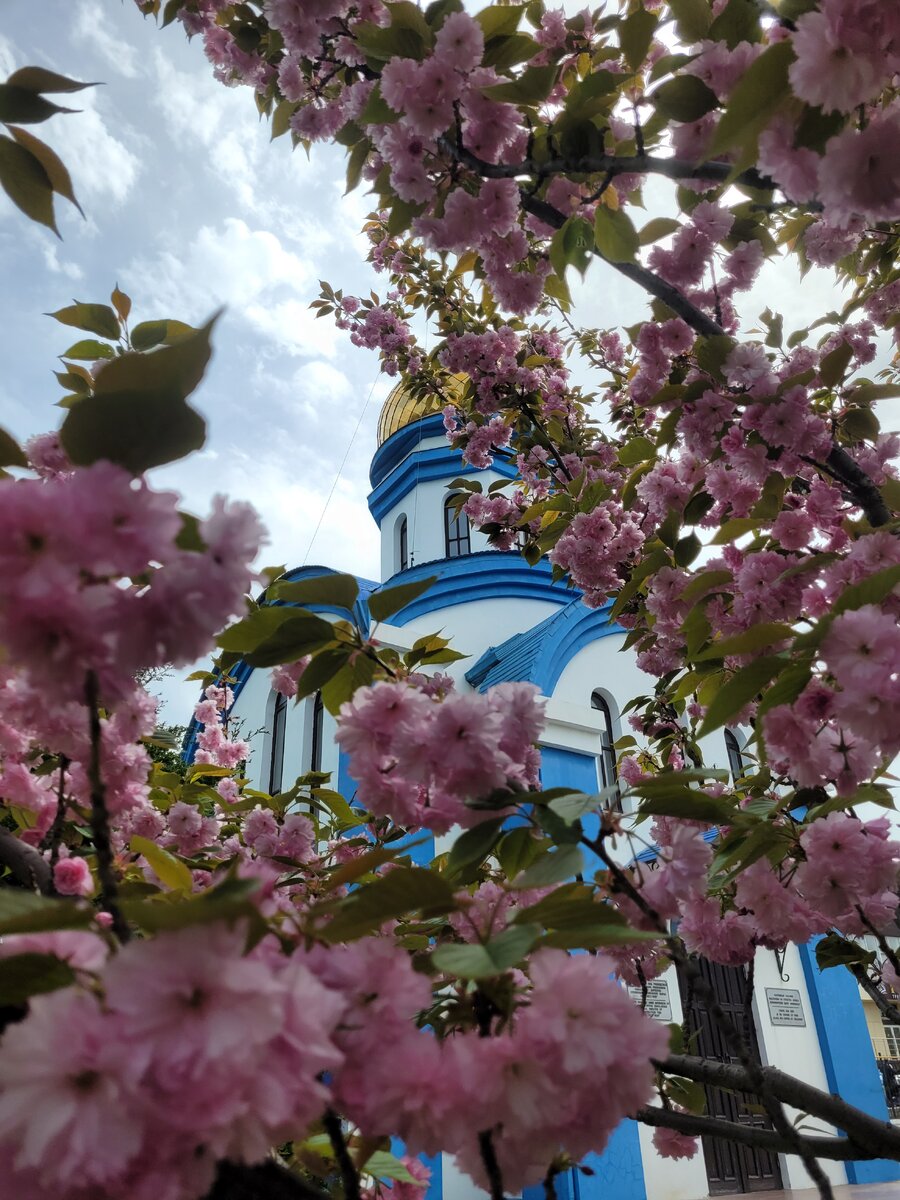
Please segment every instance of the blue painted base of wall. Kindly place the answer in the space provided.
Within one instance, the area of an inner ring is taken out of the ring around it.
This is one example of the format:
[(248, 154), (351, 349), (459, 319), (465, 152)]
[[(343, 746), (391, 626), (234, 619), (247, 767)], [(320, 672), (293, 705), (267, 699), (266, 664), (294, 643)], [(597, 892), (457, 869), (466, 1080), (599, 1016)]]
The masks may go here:
[[(825, 1068), (829, 1090), (840, 1095), (847, 1102), (880, 1119), (888, 1120), (888, 1111), (857, 984), (848, 971), (840, 966), (821, 971), (816, 963), (815, 948), (818, 938), (799, 949)], [(900, 1180), (900, 1164), (886, 1159), (845, 1164), (849, 1183), (876, 1183)]]
[[(646, 1194), (637, 1123), (626, 1119), (613, 1133), (603, 1154), (589, 1154), (582, 1163), (591, 1173), (587, 1174), (579, 1170), (570, 1170), (556, 1177), (554, 1184), (557, 1200), (646, 1200)], [(543, 1185), (523, 1189), (522, 1200), (544, 1200)]]

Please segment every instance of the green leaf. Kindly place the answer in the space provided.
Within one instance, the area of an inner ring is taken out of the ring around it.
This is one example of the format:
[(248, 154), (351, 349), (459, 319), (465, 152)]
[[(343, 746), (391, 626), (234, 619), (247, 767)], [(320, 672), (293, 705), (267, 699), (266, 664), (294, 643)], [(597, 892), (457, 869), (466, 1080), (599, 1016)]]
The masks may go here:
[(10, 125), (9, 129), (18, 144), (37, 160), (45, 172), (53, 191), (67, 199), (84, 215), (75, 195), (69, 172), (62, 161), (51, 148), (26, 130)]
[(6, 136), (0, 136), (0, 184), (14, 204), (31, 219), (46, 226), (58, 234), (53, 208), (53, 189), (46, 171), (38, 159), (25, 148)]
[(594, 245), (593, 231), (589, 222), (580, 217), (570, 217), (552, 238), (549, 253), (551, 263), (559, 276), (563, 276), (568, 265), (574, 265), (583, 279), (591, 259)]
[(836, 966), (846, 966), (857, 964), (868, 967), (873, 965), (877, 957), (874, 951), (868, 951), (864, 948), (832, 931), (820, 940), (815, 947), (817, 965), (821, 971)]
[(795, 56), (790, 40), (769, 46), (747, 69), (731, 93), (726, 110), (719, 122), (707, 153), (707, 157), (715, 157), (724, 151), (751, 146), (790, 92), (788, 71)]
[(844, 589), (830, 610), (834, 616), (847, 611), (854, 610), (869, 604), (878, 604), (894, 591), (900, 583), (900, 565), (895, 565), (877, 572)]
[(480, 89), (483, 94), (493, 100), (522, 105), (532, 105), (540, 103), (549, 96), (556, 82), (559, 67), (554, 65), (546, 66), (528, 67), (518, 78), (507, 83), (491, 85)]
[(594, 231), (596, 245), (603, 257), (612, 262), (633, 262), (639, 247), (639, 237), (630, 219), (624, 211), (611, 209), (601, 204), (596, 210)]
[(626, 61), (632, 72), (637, 72), (644, 62), (658, 24), (658, 16), (640, 7), (628, 16), (619, 26), (618, 32), (619, 42)]
[(821, 361), (818, 372), (819, 378), (822, 384), (828, 387), (834, 387), (843, 379), (853, 354), (853, 347), (848, 341), (841, 341), (838, 346), (829, 352)]
[(167, 335), (169, 322), (165, 320), (144, 321), (135, 326), (130, 333), (130, 339), (133, 349), (137, 351), (146, 351), (163, 343)]
[(319, 936), (330, 942), (350, 941), (371, 932), (386, 921), (417, 910), (428, 916), (452, 911), (456, 904), (453, 887), (432, 870), (416, 867), (397, 867), (373, 882), (359, 887), (346, 899), (330, 921), (322, 927)]
[(144, 931), (153, 933), (173, 930), (220, 921), (234, 921), (249, 918), (259, 920), (259, 913), (252, 899), (259, 888), (259, 881), (230, 878), (212, 889), (184, 899), (174, 893), (164, 893), (149, 900), (122, 900), (121, 905), (124, 917)]
[(192, 892), (193, 880), (190, 869), (170, 852), (148, 838), (135, 835), (130, 840), (129, 846), (131, 851), (142, 856), (166, 887), (174, 891)]
[(6, 81), (8, 85), (39, 93), (47, 92), (52, 93), (72, 93), (98, 85), (94, 82), (84, 82), (76, 81), (41, 67), (28, 66), (17, 70)]
[(721, 378), (722, 369), (725, 361), (736, 344), (735, 339), (727, 335), (712, 335), (698, 339), (696, 351), (697, 363), (700, 368), (715, 378)]
[(447, 874), (457, 875), (470, 865), (481, 863), (493, 849), (502, 833), (502, 827), (506, 818), (500, 817), (485, 821), (463, 832), (456, 840), (451, 848), (447, 861)]
[(702, 737), (724, 725), (751, 701), (788, 665), (784, 659), (772, 656), (764, 656), (753, 661), (732, 675), (716, 694), (708, 707), (702, 724), (698, 732), (698, 737)]
[(10, 466), (26, 468), (28, 464), (26, 456), (14, 438), (5, 430), (0, 427), (0, 467), (4, 468)]
[(512, 878), (525, 869), (541, 852), (544, 843), (535, 836), (528, 825), (514, 827), (502, 836), (495, 853), (502, 871), (508, 878)]
[(368, 597), (368, 609), (373, 620), (380, 622), (397, 613), (428, 590), (437, 579), (437, 576), (430, 576), (424, 579), (397, 585), (391, 588), (382, 588)]
[(112, 340), (117, 340), (120, 335), (120, 324), (113, 309), (107, 305), (74, 302), (74, 304), (47, 315), (68, 326), (84, 330)]
[(484, 8), (475, 14), (475, 18), (481, 26), (486, 42), (493, 37), (512, 34), (516, 32), (525, 5), (503, 5)]
[(680, 39), (687, 43), (697, 42), (705, 38), (709, 29), (712, 17), (711, 7), (707, 0), (669, 0), (669, 6), (676, 20), (676, 31)]
[(547, 852), (531, 866), (515, 878), (509, 885), (515, 889), (527, 889), (546, 886), (569, 879), (583, 871), (584, 864), (582, 853), (576, 845), (564, 845), (553, 851)]
[(900, 386), (894, 385), (884, 385), (861, 383), (854, 388), (848, 395), (848, 402), (855, 404), (869, 404), (884, 399), (891, 399), (900, 397)]
[(271, 600), (278, 600), (307, 605), (319, 604), (342, 609), (351, 613), (359, 594), (359, 588), (356, 578), (346, 574), (334, 573), (297, 581), (277, 581), (267, 589), (267, 597)]
[(715, 41), (725, 41), (728, 47), (733, 50), (740, 42), (758, 42), (760, 38), (759, 8), (755, 0), (729, 0), (728, 4), (712, 23), (707, 34), (708, 38)]
[(656, 447), (654, 443), (644, 436), (638, 436), (625, 443), (618, 451), (618, 459), (621, 464), (631, 466), (655, 457)]
[(414, 1178), (402, 1161), (387, 1150), (379, 1150), (371, 1154), (361, 1169), (362, 1173), (378, 1179), (392, 1179), (421, 1188), (425, 1188), (426, 1184)]
[(51, 899), (23, 890), (4, 887), (0, 891), (0, 936), (10, 934), (40, 932), (63, 929), (81, 928), (91, 924), (94, 916), (92, 908), (74, 902)]
[(278, 631), (285, 622), (303, 615), (285, 607), (265, 606), (254, 611), (246, 617), (230, 626), (219, 635), (216, 642), (222, 649), (242, 654), (257, 647)]
[(640, 813), (648, 815), (660, 815), (692, 820), (706, 821), (712, 824), (725, 824), (734, 818), (734, 806), (723, 797), (711, 797), (697, 788), (679, 784), (674, 778), (669, 789), (653, 795), (643, 797), (640, 804)]
[(692, 532), (678, 540), (674, 547), (673, 553), (676, 565), (680, 567), (687, 567), (695, 560), (702, 548), (702, 543), (696, 534)]
[(672, 1102), (692, 1113), (699, 1115), (704, 1114), (706, 1107), (706, 1093), (704, 1085), (695, 1081), (680, 1077), (670, 1077), (665, 1078), (665, 1092)]
[(620, 792), (618, 785), (602, 789), (601, 793), (595, 794), (573, 793), (556, 798), (550, 801), (548, 806), (565, 824), (573, 824), (577, 821), (586, 813), (600, 809), (606, 805), (613, 804), (618, 800)]
[(652, 219), (643, 226), (639, 235), (640, 245), (648, 245), (677, 231), (680, 227), (680, 222), (676, 219), (668, 217), (660, 217)]
[(60, 356), (60, 358), (87, 361), (93, 361), (113, 357), (113, 349), (106, 343), (90, 339), (83, 339), (74, 344)]
[(450, 944), (438, 946), (432, 954), (432, 962), (439, 970), (462, 978), (477, 979), (495, 976), (517, 965), (527, 954), (536, 942), (541, 931), (535, 925), (516, 925), (509, 927), (485, 944)]
[(753, 626), (739, 634), (713, 642), (709, 647), (695, 656), (696, 660), (719, 659), (729, 656), (751, 653), (769, 645), (793, 638), (795, 631), (787, 624), (776, 622), (768, 622)]
[[(73, 462), (85, 466), (102, 458), (116, 463), (136, 474), (183, 457), (204, 445), (206, 426), (204, 419), (184, 401), (201, 380), (211, 354), (210, 335), (218, 314), (203, 327), (148, 355), (130, 351), (106, 363), (96, 374), (94, 395), (80, 400), (70, 409), (60, 432), (62, 443)], [(80, 313), (63, 323), (76, 323), (86, 318)], [(101, 310), (107, 306), (74, 306), (78, 309), (87, 308)], [(115, 320), (112, 309), (105, 310)]]
[(718, 99), (708, 86), (694, 75), (683, 75), (664, 83), (653, 92), (649, 98), (664, 117), (681, 123), (694, 122), (718, 106)]
[(6, 123), (29, 124), (42, 122), (57, 113), (69, 113), (76, 110), (61, 107), (47, 100), (40, 94), (28, 88), (7, 83), (0, 84), (0, 122)]
[(75, 973), (68, 963), (52, 954), (34, 953), (29, 952), (3, 958), (0, 970), (0, 1005), (23, 1005), (34, 995), (48, 993), (70, 985), (75, 982)]

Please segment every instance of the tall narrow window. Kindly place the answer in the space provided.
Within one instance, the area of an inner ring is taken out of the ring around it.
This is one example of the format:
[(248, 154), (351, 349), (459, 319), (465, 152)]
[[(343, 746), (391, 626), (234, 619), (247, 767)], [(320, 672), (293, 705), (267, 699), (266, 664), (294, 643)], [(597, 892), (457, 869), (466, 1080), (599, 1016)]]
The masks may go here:
[(281, 791), (283, 770), (285, 732), (287, 708), (287, 698), (278, 692), (275, 701), (272, 720), (271, 752), (269, 766), (268, 790), (273, 796)]
[(736, 782), (745, 775), (746, 770), (739, 742), (732, 731), (726, 729), (724, 735), (726, 750), (730, 769), (733, 781)]
[(447, 497), (444, 504), (445, 550), (447, 559), (471, 554), (470, 534), (468, 516), (461, 510), (456, 510), (453, 495)]
[(321, 692), (316, 692), (313, 704), (311, 739), (310, 770), (316, 772), (322, 771), (322, 759), (324, 716), (324, 707)]
[(600, 733), (600, 751), (598, 758), (600, 769), (601, 787), (612, 787), (617, 783), (616, 762), (612, 717), (609, 704), (601, 692), (595, 691), (591, 698), (591, 707), (601, 714), (602, 725)]
[(408, 528), (407, 519), (404, 515), (400, 520), (398, 531), (398, 553), (399, 571), (405, 571), (409, 565), (408, 540)]

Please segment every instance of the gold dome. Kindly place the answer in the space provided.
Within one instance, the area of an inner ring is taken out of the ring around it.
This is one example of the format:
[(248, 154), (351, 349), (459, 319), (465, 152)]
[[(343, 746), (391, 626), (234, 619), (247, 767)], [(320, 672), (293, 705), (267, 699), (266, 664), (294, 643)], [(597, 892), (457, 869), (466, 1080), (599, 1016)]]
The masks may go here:
[[(446, 402), (443, 397), (433, 392), (418, 397), (412, 394), (406, 381), (401, 381), (391, 391), (386, 399), (379, 417), (377, 429), (377, 443), (379, 447), (399, 430), (425, 417), (442, 412)], [(450, 393), (460, 395), (469, 378), (463, 375), (449, 377), (446, 382), (447, 389)]]

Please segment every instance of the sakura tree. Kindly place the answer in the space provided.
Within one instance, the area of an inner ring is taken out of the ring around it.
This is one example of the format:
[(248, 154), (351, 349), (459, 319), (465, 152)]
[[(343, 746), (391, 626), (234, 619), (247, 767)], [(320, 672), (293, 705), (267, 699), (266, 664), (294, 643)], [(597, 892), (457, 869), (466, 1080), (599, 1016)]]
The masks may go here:
[[(460, 504), (497, 547), (549, 560), (595, 607), (608, 601), (649, 680), (618, 746), (620, 779), (637, 816), (622, 817), (616, 789), (594, 796), (538, 789), (542, 700), (528, 683), (462, 696), (438, 669), (457, 653), (436, 635), (402, 654), (379, 647), (357, 617), (357, 582), (346, 575), (293, 583), (252, 568), (264, 532), (249, 506), (217, 497), (199, 521), (145, 481), (145, 471), (197, 449), (205, 429), (187, 399), (203, 377), (213, 331), (162, 318), (131, 323), (131, 300), (116, 288), (109, 304), (76, 304), (51, 315), (87, 334), (65, 354), (61, 429), (21, 448), (3, 435), (0, 639), (0, 919), (4, 1032), (0, 1045), (0, 1198), (193, 1200), (197, 1197), (419, 1195), (428, 1174), (416, 1155), (448, 1152), (496, 1200), (574, 1167), (628, 1115), (655, 1127), (660, 1154), (692, 1155), (702, 1134), (800, 1155), (824, 1197), (831, 1191), (818, 1159), (900, 1158), (900, 1133), (878, 1119), (754, 1059), (740, 1030), (709, 1004), (736, 1061), (713, 1063), (640, 1010), (618, 981), (641, 987), (673, 962), (703, 989), (696, 954), (730, 966), (819, 934), (819, 965), (850, 970), (884, 1012), (900, 1020), (883, 984), (900, 985), (900, 963), (884, 935), (897, 910), (900, 845), (892, 836), (888, 766), (900, 747), (896, 437), (881, 434), (876, 406), (900, 394), (889, 352), (896, 320), (900, 11), (891, 0), (677, 0), (621, 3), (571, 16), (537, 2), (465, 12), (461, 2), (142, 0), (139, 9), (198, 38), (222, 82), (251, 87), (258, 109), (298, 145), (333, 138), (348, 149), (348, 187), (368, 183), (376, 199), (367, 231), (388, 295), (361, 300), (326, 284), (316, 305), (420, 395), (442, 398), (449, 437), (473, 466), (514, 460), (518, 485), (488, 492), (462, 478)], [(321, 691), (357, 787), (345, 798), (314, 773), (275, 797), (253, 790), (242, 772), (249, 750), (230, 717), (236, 663), (273, 669), (273, 687), (298, 700)], [(59, 111), (45, 96), (83, 85), (27, 67), (0, 86), (0, 182), (25, 213), (52, 226), (54, 193), (75, 201), (64, 164), (24, 128)], [(218, 646), (203, 686), (197, 756), (183, 777), (150, 762), (156, 708), (135, 677), (164, 664), (185, 665)], [(832, 270), (840, 309), (785, 337), (781, 314), (738, 311), (764, 261), (786, 258)], [(582, 328), (565, 279), (573, 269), (598, 286), (615, 271), (648, 293), (648, 319), (627, 330)], [(703, 763), (701, 739), (737, 722), (752, 729), (752, 766), (737, 781)], [(771, 1122), (761, 1130), (704, 1114), (702, 1084), (753, 1094)], [(458, 831), (452, 850), (425, 867), (410, 864), (407, 834)], [(372, 621), (389, 619), (422, 585), (404, 583), (369, 598)], [(639, 837), (657, 847), (653, 872), (617, 848)], [(843, 1132), (813, 1135), (787, 1117), (786, 1104)], [(649, 180), (668, 209), (640, 225)], [(413, 331), (424, 317), (438, 338), (427, 353)], [(875, 935), (880, 957), (854, 939)]]

